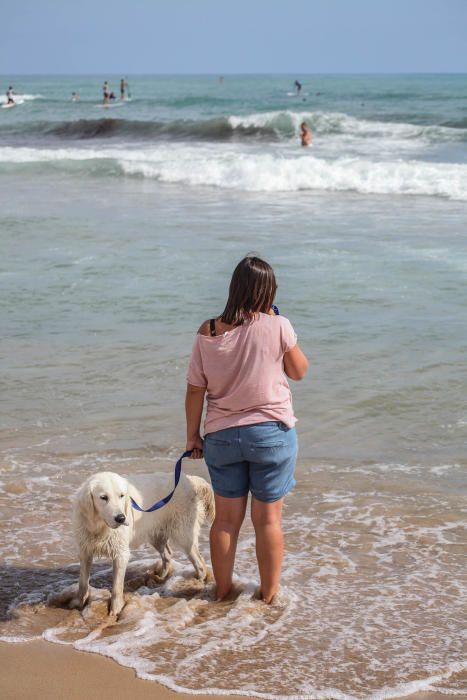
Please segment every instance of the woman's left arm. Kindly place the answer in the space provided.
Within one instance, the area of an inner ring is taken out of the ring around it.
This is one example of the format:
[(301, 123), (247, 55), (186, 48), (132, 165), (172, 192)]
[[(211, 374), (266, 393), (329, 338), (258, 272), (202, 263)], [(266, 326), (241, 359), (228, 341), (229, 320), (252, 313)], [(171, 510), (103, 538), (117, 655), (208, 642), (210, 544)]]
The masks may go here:
[(206, 388), (193, 385), (188, 383), (186, 392), (185, 405), (187, 432), (186, 450), (194, 450), (190, 458), (195, 459), (200, 459), (203, 455), (203, 441), (200, 434), (201, 421), (204, 403), (204, 399)]

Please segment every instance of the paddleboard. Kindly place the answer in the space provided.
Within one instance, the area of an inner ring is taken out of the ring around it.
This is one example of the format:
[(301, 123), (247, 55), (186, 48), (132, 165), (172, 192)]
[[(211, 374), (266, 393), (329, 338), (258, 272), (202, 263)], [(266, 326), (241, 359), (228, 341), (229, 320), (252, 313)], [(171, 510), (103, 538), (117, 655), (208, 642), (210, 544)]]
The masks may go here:
[(15, 102), (11, 103), (5, 103), (0, 106), (3, 108), (9, 108), (14, 107), (18, 105), (20, 105), (24, 103), (24, 100), (16, 100)]
[(105, 108), (103, 109), (111, 108), (122, 107), (124, 104), (125, 103), (120, 101), (115, 103), (102, 104), (94, 105), (98, 108)]

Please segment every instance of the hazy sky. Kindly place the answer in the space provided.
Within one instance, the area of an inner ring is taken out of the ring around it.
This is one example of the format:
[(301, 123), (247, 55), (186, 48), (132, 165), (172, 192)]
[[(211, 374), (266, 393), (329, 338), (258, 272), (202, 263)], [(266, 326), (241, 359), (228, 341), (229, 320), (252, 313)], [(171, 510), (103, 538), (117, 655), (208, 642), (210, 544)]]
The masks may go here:
[(348, 72), (467, 72), (467, 0), (97, 0), (0, 0), (0, 74), (35, 73), (278, 73)]

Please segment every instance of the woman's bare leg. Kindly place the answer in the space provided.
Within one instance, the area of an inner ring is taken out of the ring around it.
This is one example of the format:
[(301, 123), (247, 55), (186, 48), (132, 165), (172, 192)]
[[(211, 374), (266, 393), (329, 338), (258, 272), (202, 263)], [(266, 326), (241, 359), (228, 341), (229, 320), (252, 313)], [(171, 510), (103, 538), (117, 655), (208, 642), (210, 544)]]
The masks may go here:
[(261, 598), (267, 603), (271, 602), (279, 587), (283, 554), (282, 514), (283, 498), (272, 503), (262, 502), (252, 496), (251, 511), (251, 516), (256, 535), (256, 552), (259, 569), (261, 585)]
[(211, 559), (214, 577), (216, 582), (218, 599), (226, 598), (232, 587), (232, 577), (238, 536), (245, 514), (248, 495), (237, 498), (227, 498), (215, 494), (215, 519), (210, 532)]

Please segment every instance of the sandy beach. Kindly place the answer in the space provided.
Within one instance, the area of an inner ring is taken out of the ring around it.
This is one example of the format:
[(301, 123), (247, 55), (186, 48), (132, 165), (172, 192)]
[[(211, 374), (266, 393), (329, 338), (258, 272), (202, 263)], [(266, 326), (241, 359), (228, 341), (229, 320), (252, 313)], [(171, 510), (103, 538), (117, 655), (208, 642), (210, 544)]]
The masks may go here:
[[(134, 700), (155, 700), (188, 700), (193, 695), (176, 693), (154, 682), (138, 679), (133, 670), (124, 668), (112, 661), (101, 656), (84, 652), (79, 652), (68, 646), (51, 644), (44, 641), (35, 641), (25, 644), (12, 644), (0, 643), (0, 688), (3, 700), (28, 700), (33, 697), (37, 700), (81, 700), (85, 698), (98, 698), (102, 700), (126, 700), (130, 697)], [(439, 693), (418, 693), (410, 696), (411, 700), (445, 700), (445, 696)], [(201, 700), (212, 700), (216, 697), (231, 697), (240, 698), (245, 696), (228, 696), (196, 695)]]

